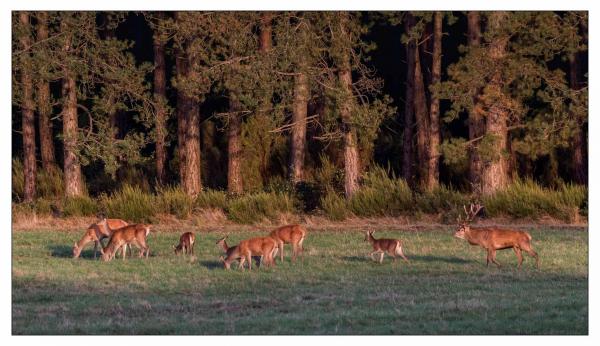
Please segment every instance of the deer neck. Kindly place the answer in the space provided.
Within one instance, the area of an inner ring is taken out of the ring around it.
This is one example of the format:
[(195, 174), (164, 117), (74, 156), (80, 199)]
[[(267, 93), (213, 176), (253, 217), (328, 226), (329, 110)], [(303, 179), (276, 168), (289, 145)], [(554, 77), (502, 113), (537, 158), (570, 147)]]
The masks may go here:
[(221, 244), (222, 247), (225, 252), (228, 252), (229, 248), (226, 242), (226, 240), (223, 240), (223, 242)]
[(368, 234), (368, 240), (371, 245), (374, 245), (376, 240), (372, 235), (373, 234)]

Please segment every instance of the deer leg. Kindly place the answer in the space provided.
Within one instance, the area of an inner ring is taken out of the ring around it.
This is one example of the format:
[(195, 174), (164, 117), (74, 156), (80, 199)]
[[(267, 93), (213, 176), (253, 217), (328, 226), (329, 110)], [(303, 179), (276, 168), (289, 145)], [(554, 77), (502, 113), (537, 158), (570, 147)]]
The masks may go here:
[(403, 254), (403, 251), (401, 246), (398, 246), (397, 249), (397, 254), (400, 255), (401, 259), (402, 257), (404, 261), (409, 262), (408, 258)]
[(94, 241), (94, 259), (98, 258), (97, 257), (97, 250), (99, 241)]
[(296, 243), (292, 243), (292, 262), (296, 262), (295, 261), (297, 257), (298, 251), (298, 244)]
[(379, 263), (381, 264), (383, 260), (385, 252), (384, 254), (384, 252), (380, 252), (380, 254)]
[(497, 261), (496, 260), (496, 250), (490, 250), (492, 251), (491, 254), (492, 254), (491, 261), (499, 267), (502, 265)]
[(373, 261), (377, 260), (372, 256), (378, 252), (379, 251), (374, 251), (369, 254), (369, 255)]
[(279, 242), (278, 245), (278, 251), (280, 251), (280, 259), (283, 264), (284, 258), (284, 244), (283, 242)]
[(487, 255), (486, 262), (486, 266), (489, 267), (489, 263), (491, 258), (491, 250), (488, 250)]
[(523, 260), (520, 248), (519, 248), (515, 246), (513, 249), (517, 257), (518, 261), (518, 268), (520, 269)]

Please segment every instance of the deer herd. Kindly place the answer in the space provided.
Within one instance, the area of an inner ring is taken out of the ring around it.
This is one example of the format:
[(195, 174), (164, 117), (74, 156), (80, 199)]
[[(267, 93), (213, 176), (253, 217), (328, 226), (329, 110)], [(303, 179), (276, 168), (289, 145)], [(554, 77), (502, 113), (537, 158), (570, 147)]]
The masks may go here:
[[(215, 243), (225, 252), (220, 259), (226, 269), (230, 269), (232, 263), (239, 261), (238, 268), (243, 270), (246, 262), (250, 271), (252, 268), (252, 258), (255, 258), (259, 266), (273, 267), (278, 253), (281, 263), (284, 258), (284, 244), (290, 244), (292, 249), (292, 262), (300, 255), (303, 259), (304, 248), (303, 243), (306, 237), (306, 231), (301, 225), (287, 225), (275, 229), (266, 236), (246, 239), (233, 246), (227, 244), (228, 234)], [(148, 258), (150, 249), (147, 243), (147, 238), (150, 232), (151, 226), (146, 224), (131, 224), (119, 219), (108, 219), (102, 216), (101, 220), (89, 226), (80, 240), (73, 245), (73, 258), (78, 258), (82, 250), (87, 244), (94, 242), (94, 260), (99, 249), (103, 261), (111, 261), (120, 249), (123, 260), (125, 260), (128, 246), (132, 254), (132, 245), (140, 250), (139, 258)], [(535, 259), (537, 268), (539, 268), (539, 259), (531, 244), (532, 237), (528, 232), (511, 229), (492, 227), (471, 227), (470, 224), (483, 207), (478, 204), (471, 204), (469, 210), (463, 206), (466, 217), (463, 221), (461, 216), (457, 219), (458, 227), (453, 236), (465, 240), (472, 245), (479, 245), (487, 251), (486, 266), (491, 262), (500, 267), (500, 263), (496, 259), (496, 250), (513, 249), (517, 257), (518, 263), (517, 268), (521, 267), (523, 261), (522, 250)], [(396, 261), (397, 255), (407, 262), (408, 258), (404, 255), (402, 241), (398, 239), (381, 238), (377, 239), (373, 237), (374, 230), (365, 231), (364, 241), (371, 244), (373, 251), (368, 254), (375, 261), (374, 255), (379, 255), (378, 262), (381, 264), (386, 253)], [(171, 246), (175, 254), (194, 254), (195, 236), (193, 232), (185, 232), (180, 237), (178, 244)], [(108, 238), (107, 246), (103, 246), (102, 240)]]

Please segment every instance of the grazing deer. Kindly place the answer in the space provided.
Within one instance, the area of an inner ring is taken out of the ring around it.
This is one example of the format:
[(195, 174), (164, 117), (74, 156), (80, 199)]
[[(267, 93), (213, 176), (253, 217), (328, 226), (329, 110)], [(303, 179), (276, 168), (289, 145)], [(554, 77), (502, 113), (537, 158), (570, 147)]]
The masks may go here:
[(78, 258), (81, 252), (86, 245), (94, 240), (94, 260), (97, 256), (98, 248), (100, 248), (101, 254), (103, 245), (100, 241), (113, 235), (111, 229), (117, 229), (128, 225), (128, 223), (120, 219), (108, 219), (104, 218), (100, 221), (90, 225), (80, 240), (74, 244), (72, 252), (73, 252), (73, 258)]
[(292, 245), (292, 261), (295, 261), (298, 254), (303, 255), (303, 242), (305, 238), (306, 234), (306, 230), (302, 226), (298, 225), (287, 225), (278, 228), (270, 232), (270, 237), (276, 241), (280, 255), (281, 262), (283, 262), (284, 254), (284, 244), (288, 243)]
[[(267, 266), (273, 266), (275, 265), (273, 257), (277, 250), (277, 244), (274, 239), (267, 237), (259, 237), (242, 240), (237, 247), (229, 248), (227, 251), (227, 257), (225, 258), (221, 257), (221, 261), (223, 261), (226, 269), (230, 268), (231, 263), (238, 259), (240, 260), (239, 268), (244, 269), (244, 264), (247, 260), (250, 271), (252, 268), (252, 256), (260, 256), (264, 258), (264, 261)], [(263, 261), (261, 260), (259, 267), (262, 267)]]
[(222, 247), (225, 252), (225, 257), (220, 255), (220, 261), (224, 263), (226, 269), (230, 269), (231, 263), (236, 261), (236, 259), (240, 261), (238, 269), (243, 269), (243, 261), (245, 261), (241, 255), (239, 249), (237, 245), (235, 246), (229, 247), (226, 241), (229, 235), (225, 235), (224, 237), (217, 240), (216, 244)]
[[(149, 251), (149, 247), (146, 242), (146, 239), (150, 231), (150, 225), (140, 224), (132, 224), (113, 231), (108, 244), (103, 250), (102, 259), (105, 261), (110, 261), (114, 256), (117, 250), (123, 246), (128, 245), (134, 245), (141, 250), (139, 256), (141, 259), (145, 255), (148, 259)], [(122, 260), (126, 260), (124, 256)]]
[(386, 252), (393, 257), (394, 263), (396, 260), (396, 255), (398, 255), (408, 262), (408, 260), (403, 253), (402, 248), (402, 242), (397, 239), (386, 239), (388, 238), (375, 239), (373, 236), (374, 231), (365, 231), (365, 237), (364, 241), (368, 241), (373, 247), (373, 251), (369, 255), (374, 261), (373, 254), (380, 253), (379, 263), (381, 264), (383, 260), (384, 256)]
[(532, 248), (531, 243), (532, 237), (528, 232), (510, 229), (490, 228), (480, 228), (470, 227), (470, 223), (483, 207), (479, 204), (475, 205), (471, 204), (468, 212), (465, 205), (463, 208), (467, 218), (463, 222), (459, 215), (458, 221), (459, 229), (454, 233), (454, 237), (466, 240), (472, 245), (479, 245), (487, 250), (487, 255), (486, 264), (488, 267), (490, 261), (500, 267), (500, 263), (496, 260), (496, 251), (504, 249), (512, 248), (518, 259), (518, 268), (520, 268), (523, 260), (521, 252), (523, 250), (536, 259), (536, 267), (539, 268), (539, 259), (537, 254)]
[(182, 252), (185, 254), (189, 253), (194, 254), (195, 235), (191, 232), (185, 232), (180, 236), (179, 243), (176, 247), (175, 245), (172, 246), (176, 255)]

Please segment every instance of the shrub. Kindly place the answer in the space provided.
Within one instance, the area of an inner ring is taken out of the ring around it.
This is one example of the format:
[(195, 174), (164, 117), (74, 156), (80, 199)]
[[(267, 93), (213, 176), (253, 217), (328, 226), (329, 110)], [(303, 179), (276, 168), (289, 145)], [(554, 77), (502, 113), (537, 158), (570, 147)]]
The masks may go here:
[(84, 196), (68, 197), (63, 202), (63, 214), (65, 217), (74, 216), (89, 216), (97, 214), (99, 210), (98, 202), (85, 195)]
[(421, 212), (430, 214), (441, 213), (445, 214), (454, 210), (459, 209), (462, 211), (462, 206), (469, 204), (469, 196), (442, 185), (430, 191), (419, 194), (415, 196), (415, 202), (416, 206)]
[(193, 207), (194, 199), (186, 194), (181, 188), (175, 187), (166, 187), (158, 190), (156, 195), (158, 207), (161, 212), (176, 215), (180, 219), (188, 218), (191, 214)]
[(221, 209), (225, 210), (227, 206), (227, 196), (224, 191), (214, 190), (207, 190), (202, 192), (198, 195), (194, 201), (194, 209)]
[(151, 222), (157, 210), (156, 203), (156, 197), (148, 193), (144, 192), (138, 187), (134, 187), (129, 185), (125, 185), (119, 190), (108, 196), (103, 194), (100, 198), (103, 211), (112, 218), (119, 218), (133, 222)]
[(370, 172), (365, 175), (363, 187), (356, 192), (348, 202), (348, 207), (355, 215), (362, 216), (393, 216), (413, 209), (412, 192), (407, 183), (402, 179), (397, 179), (393, 176), (389, 177), (387, 171), (380, 167), (374, 167)]
[(24, 169), (23, 164), (21, 160), (17, 158), (12, 158), (12, 199), (18, 202), (22, 201), (24, 194)]
[(323, 196), (320, 201), (321, 207), (329, 219), (339, 221), (343, 220), (347, 218), (351, 215), (345, 198), (339, 195), (334, 192), (330, 192)]
[(250, 194), (233, 199), (229, 201), (227, 208), (228, 217), (233, 221), (240, 223), (252, 223), (260, 221), (264, 219), (275, 219), (280, 213), (293, 212), (293, 199), (289, 194), (260, 192), (258, 193)]
[(49, 169), (38, 169), (36, 179), (36, 185), (37, 195), (41, 197), (50, 198), (61, 198), (64, 194), (64, 186), (63, 175), (62, 170), (55, 166), (54, 166)]
[(517, 218), (531, 217), (535, 219), (545, 215), (549, 215), (567, 221), (571, 221), (576, 217), (580, 207), (585, 204), (587, 197), (587, 188), (581, 186), (566, 184), (562, 185), (558, 190), (547, 189), (530, 180), (525, 181), (517, 181), (506, 188), (490, 196), (484, 197), (483, 201), (486, 208), (486, 213), (491, 216), (508, 215)]

